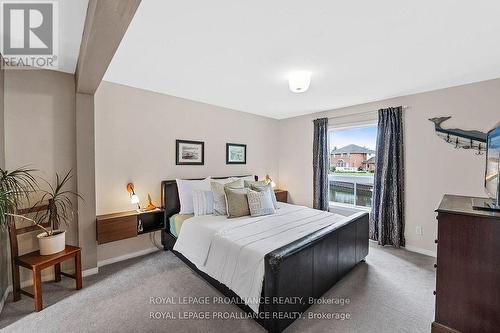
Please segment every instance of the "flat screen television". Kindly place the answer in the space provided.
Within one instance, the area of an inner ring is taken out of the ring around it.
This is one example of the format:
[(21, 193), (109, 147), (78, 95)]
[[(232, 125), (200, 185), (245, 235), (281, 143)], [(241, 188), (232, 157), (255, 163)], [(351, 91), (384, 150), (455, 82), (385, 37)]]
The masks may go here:
[(486, 172), (485, 170), (485, 185), (486, 191), (488, 195), (494, 201), (490, 204), (490, 208), (495, 209), (500, 209), (500, 181), (499, 177), (500, 169), (500, 122), (495, 128), (488, 132), (487, 141)]

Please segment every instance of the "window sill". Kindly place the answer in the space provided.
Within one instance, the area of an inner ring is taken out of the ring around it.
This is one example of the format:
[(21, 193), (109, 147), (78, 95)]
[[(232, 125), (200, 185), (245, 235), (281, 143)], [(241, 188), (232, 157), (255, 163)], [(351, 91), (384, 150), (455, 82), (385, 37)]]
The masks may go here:
[(335, 209), (342, 211), (352, 211), (352, 213), (360, 212), (366, 212), (370, 213), (371, 211), (371, 207), (360, 206), (356, 206), (347, 204), (343, 204), (334, 202), (330, 202), (329, 205), (329, 210), (334, 211), (335, 211)]

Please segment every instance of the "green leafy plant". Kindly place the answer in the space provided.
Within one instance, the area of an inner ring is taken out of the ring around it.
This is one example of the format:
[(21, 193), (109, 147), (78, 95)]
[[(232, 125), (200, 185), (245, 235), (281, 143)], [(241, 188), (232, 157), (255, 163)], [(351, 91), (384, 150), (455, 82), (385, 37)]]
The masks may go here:
[(15, 206), (15, 203), (10, 192), (9, 191), (5, 191), (2, 189), (0, 189), (0, 226), (3, 226), (2, 227), (6, 225), (6, 217), (9, 212), (12, 212)]
[(29, 204), (29, 199), (30, 193), (33, 193), (38, 187), (37, 181), (32, 174), (36, 170), (25, 167), (21, 167), (10, 172), (0, 168), (0, 227), (5, 227), (7, 224), (6, 216), (15, 213), (16, 210), (20, 208), (22, 204)]
[(39, 203), (41, 205), (48, 201), (47, 208), (36, 216), (37, 225), (48, 221), (51, 227), (51, 231), (46, 231), (48, 236), (53, 235), (62, 223), (68, 226), (74, 217), (73, 204), (71, 199), (76, 197), (82, 199), (83, 199), (81, 195), (74, 191), (66, 189), (68, 182), (73, 178), (71, 169), (62, 179), (56, 172), (56, 180), (55, 185), (46, 182), (50, 190), (42, 190), (43, 195), (42, 196)]

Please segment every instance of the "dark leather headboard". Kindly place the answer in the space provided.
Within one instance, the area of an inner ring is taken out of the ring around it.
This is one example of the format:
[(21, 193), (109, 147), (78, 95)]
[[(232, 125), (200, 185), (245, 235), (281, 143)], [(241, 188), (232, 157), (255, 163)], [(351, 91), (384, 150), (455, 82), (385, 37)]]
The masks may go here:
[[(180, 204), (177, 186), (176, 180), (167, 180), (161, 182), (161, 200), (162, 206), (165, 210), (165, 214), (167, 221), (173, 215), (177, 214), (180, 210)], [(224, 179), (232, 177), (237, 178), (247, 177), (252, 175), (246, 175), (242, 176), (238, 176), (216, 177), (211, 177), (214, 179)], [(200, 178), (198, 179), (190, 179), (193, 180), (201, 180), (205, 178)], [(258, 181), (258, 176), (255, 176), (255, 180)]]

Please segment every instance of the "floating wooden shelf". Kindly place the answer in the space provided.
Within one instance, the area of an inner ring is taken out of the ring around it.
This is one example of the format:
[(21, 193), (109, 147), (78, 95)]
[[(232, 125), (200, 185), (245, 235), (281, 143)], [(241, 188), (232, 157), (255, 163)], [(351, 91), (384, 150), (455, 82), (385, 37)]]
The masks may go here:
[(96, 232), (98, 244), (102, 244), (135, 237), (139, 235), (156, 231), (161, 230), (165, 228), (165, 211), (161, 209), (148, 212), (142, 212), (132, 211), (122, 212), (97, 216), (96, 221)]

